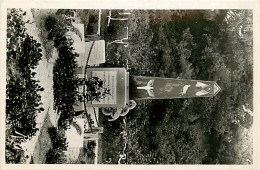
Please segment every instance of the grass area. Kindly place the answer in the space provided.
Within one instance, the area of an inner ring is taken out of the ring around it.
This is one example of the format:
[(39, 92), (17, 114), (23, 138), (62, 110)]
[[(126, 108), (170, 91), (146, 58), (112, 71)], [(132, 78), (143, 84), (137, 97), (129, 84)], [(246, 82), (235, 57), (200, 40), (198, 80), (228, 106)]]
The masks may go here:
[(38, 138), (38, 140), (35, 147), (35, 151), (33, 157), (34, 164), (44, 164), (46, 162), (46, 158), (45, 156), (47, 152), (52, 146), (50, 136), (48, 132), (48, 128), (52, 126), (52, 124), (50, 120), (49, 114), (47, 114), (40, 132), (40, 134)]

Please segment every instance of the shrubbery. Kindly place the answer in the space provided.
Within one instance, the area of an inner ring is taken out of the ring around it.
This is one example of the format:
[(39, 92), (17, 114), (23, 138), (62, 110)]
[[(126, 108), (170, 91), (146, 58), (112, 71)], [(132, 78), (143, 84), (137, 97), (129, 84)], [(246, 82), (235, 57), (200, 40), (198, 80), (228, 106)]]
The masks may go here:
[(60, 26), (58, 24), (58, 19), (52, 16), (48, 16), (45, 21), (45, 27), (47, 31), (50, 31), (56, 27)]
[(73, 104), (75, 103), (77, 94), (76, 90), (78, 83), (78, 81), (75, 74), (75, 70), (77, 66), (76, 63), (76, 58), (78, 55), (73, 50), (72, 43), (73, 45), (72, 39), (66, 37), (67, 26), (62, 18), (56, 16), (50, 16), (46, 18), (45, 23), (45, 27), (49, 30), (49, 34), (48, 38), (54, 42), (54, 47), (57, 48), (59, 58), (57, 59), (53, 69), (54, 75), (53, 79), (54, 83), (54, 96), (55, 106), (58, 111), (60, 115), (58, 122), (59, 127), (66, 128), (68, 124), (72, 123), (74, 113)]
[(95, 149), (96, 145), (95, 141), (88, 141), (87, 146), (86, 148), (83, 148), (85, 153), (86, 153), (88, 158), (93, 159), (96, 157), (95, 153)]
[(76, 100), (77, 92), (78, 80), (75, 75), (76, 63), (76, 58), (78, 55), (73, 50), (72, 43), (73, 45), (73, 40), (65, 36), (69, 26), (71, 26), (71, 21), (68, 16), (66, 16), (69, 11), (65, 10), (58, 10), (56, 15), (48, 16), (45, 21), (45, 28), (49, 31), (48, 35), (48, 39), (54, 42), (54, 46), (58, 52), (58, 58), (55, 63), (53, 70), (54, 74), (53, 78), (54, 84), (53, 86), (54, 90), (54, 102), (55, 107), (60, 115), (58, 122), (58, 129), (54, 127), (48, 129), (51, 139), (53, 147), (49, 149), (46, 155), (46, 163), (52, 164), (57, 163), (65, 163), (66, 161), (65, 151), (66, 151), (68, 146), (66, 142), (65, 131), (70, 124), (73, 124), (73, 118), (75, 114), (73, 106)]
[[(38, 83), (39, 81), (34, 79), (36, 72), (31, 71), (37, 66), (39, 61), (42, 57), (42, 53), (41, 44), (39, 43), (26, 33), (25, 23), (22, 19), (26, 13), (21, 10), (15, 9), (9, 9), (7, 12), (7, 74), (6, 97), (6, 135), (6, 153), (15, 151), (10, 149), (15, 142), (21, 143), (19, 141), (15, 141), (9, 136), (14, 134), (14, 131), (18, 131), (20, 133), (29, 137), (33, 136), (37, 131), (35, 119), (38, 113), (44, 110), (41, 106), (40, 99), (41, 101), (41, 96), (37, 93), (44, 90)], [(13, 162), (11, 159), (7, 158), (6, 161), (8, 163)], [(20, 162), (19, 161), (18, 157), (16, 161)], [(19, 150), (19, 156), (21, 153)]]
[[(252, 155), (247, 157), (237, 156), (239, 152), (235, 147), (242, 140), (237, 137), (238, 130), (252, 126), (252, 116), (241, 110), (243, 105), (249, 104), (252, 108), (253, 77), (252, 66), (252, 32), (238, 33), (241, 28), (252, 27), (252, 11), (248, 10), (198, 11), (181, 11), (181, 15), (177, 16), (174, 10), (157, 11), (139, 10), (134, 10), (128, 21), (130, 39), (128, 48), (121, 46), (108, 46), (106, 50), (107, 56), (105, 66), (124, 66), (125, 60), (129, 60), (130, 74), (135, 75), (180, 78), (217, 81), (223, 91), (213, 98), (180, 99), (168, 100), (146, 100), (138, 101), (137, 107), (126, 116), (128, 144), (126, 149), (127, 157), (126, 162), (132, 164), (185, 163), (206, 163), (213, 164), (218, 163), (229, 164), (251, 160)], [(118, 157), (118, 148), (122, 147), (119, 138), (120, 128), (116, 121), (107, 123), (104, 119), (103, 123), (106, 130), (102, 136), (102, 149), (103, 163), (108, 158), (112, 158), (111, 163), (117, 163)], [(123, 35), (117, 35), (118, 30), (123, 28), (125, 23), (111, 23), (112, 32), (106, 31), (112, 35), (105, 36), (105, 40), (111, 41), (111, 36), (115, 39)], [(227, 24), (225, 18), (228, 12), (232, 14), (228, 19), (233, 21)], [(215, 18), (209, 19), (204, 13), (209, 14)], [(252, 153), (249, 149), (245, 149), (245, 153)]]
[(106, 87), (105, 88), (105, 84), (100, 78), (96, 77), (92, 77), (85, 81), (86, 87), (86, 98), (88, 102), (96, 101), (100, 102), (101, 99), (103, 99), (109, 95), (111, 95), (110, 91), (111, 90)]
[(66, 163), (66, 159), (65, 152), (67, 150), (68, 144), (66, 143), (65, 132), (66, 131), (60, 130), (59, 130), (55, 127), (51, 127), (47, 129), (50, 136), (52, 144), (52, 148), (51, 148), (47, 151), (46, 158), (46, 162), (44, 163), (51, 164), (55, 164)]

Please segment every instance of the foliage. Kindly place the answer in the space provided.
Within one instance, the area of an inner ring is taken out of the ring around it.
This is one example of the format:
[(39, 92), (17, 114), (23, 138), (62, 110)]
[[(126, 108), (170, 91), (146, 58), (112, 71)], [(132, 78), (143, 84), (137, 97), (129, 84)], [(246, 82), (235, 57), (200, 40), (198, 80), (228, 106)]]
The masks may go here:
[(95, 149), (96, 145), (95, 141), (88, 141), (87, 146), (86, 148), (83, 148), (84, 152), (87, 153), (87, 157), (91, 159), (94, 159), (96, 157), (95, 153)]
[[(17, 9), (7, 9), (7, 64), (6, 68), (7, 72), (6, 99), (6, 153), (10, 153), (12, 155), (16, 155), (16, 163), (20, 162), (22, 158), (22, 151), (16, 151), (13, 147), (14, 142), (10, 139), (9, 141), (10, 135), (14, 135), (14, 131), (17, 131), (25, 135), (30, 137), (34, 135), (37, 130), (35, 121), (37, 114), (44, 110), (41, 106), (40, 99), (41, 101), (41, 96), (37, 93), (44, 90), (38, 83), (39, 81), (34, 79), (36, 72), (31, 70), (35, 69), (42, 57), (42, 53), (41, 44), (39, 43), (26, 33), (25, 23), (23, 20), (23, 16), (27, 14), (21, 10)], [(6, 157), (6, 162), (9, 163), (13, 162), (10, 157)], [(19, 143), (21, 141), (14, 141)]]
[[(103, 66), (125, 66), (126, 61), (129, 60), (130, 74), (135, 75), (168, 77), (216, 81), (223, 90), (213, 98), (179, 99), (172, 100), (138, 101), (137, 107), (127, 117), (127, 134), (128, 139), (127, 152), (127, 164), (154, 164), (167, 163), (190, 164), (207, 163), (212, 164), (219, 163), (223, 164), (246, 163), (252, 162), (252, 155), (251, 149), (246, 151), (247, 159), (238, 151), (251, 145), (249, 140), (247, 144), (241, 145), (242, 136), (240, 132), (252, 126), (252, 116), (242, 109), (243, 104), (252, 109), (253, 87), (252, 46), (252, 11), (248, 10), (182, 11), (172, 11), (134, 10), (126, 23), (111, 23), (105, 32), (105, 40), (109, 41), (123, 37), (122, 29), (125, 25), (129, 25), (129, 48), (117, 45), (107, 46), (107, 61)], [(117, 163), (118, 157), (118, 151), (121, 145), (120, 137), (110, 138), (121, 133), (114, 128), (123, 127), (119, 122), (116, 126), (104, 121), (107, 131), (101, 136), (105, 138), (102, 144), (104, 159), (112, 156), (112, 163)], [(115, 145), (107, 149), (109, 143)], [(228, 15), (232, 15), (226, 22)]]
[(48, 16), (45, 21), (45, 27), (47, 31), (51, 31), (52, 29), (58, 25), (58, 19), (54, 17), (50, 16)]
[(91, 77), (93, 78), (89, 78), (85, 83), (86, 85), (86, 91), (85, 96), (86, 94), (87, 101), (96, 101), (100, 102), (101, 99), (103, 99), (109, 95), (111, 95), (110, 91), (111, 90), (106, 87), (105, 88), (105, 83), (100, 78), (96, 77)]
[[(49, 39), (54, 42), (54, 47), (57, 48), (59, 58), (56, 61), (53, 69), (54, 73), (54, 78), (53, 76), (54, 84), (54, 97), (55, 105), (60, 115), (58, 122), (59, 127), (65, 128), (72, 122), (74, 113), (73, 104), (75, 103), (77, 94), (76, 90), (78, 82), (75, 74), (75, 70), (77, 66), (76, 63), (76, 58), (78, 55), (73, 50), (72, 44), (73, 44), (72, 40), (66, 37), (66, 26), (64, 20), (56, 16), (50, 16), (46, 18), (45, 24), (46, 22), (46, 27), (49, 31)], [(57, 23), (54, 25), (48, 24), (53, 22)]]
[(66, 163), (64, 151), (63, 153), (62, 151), (51, 148), (47, 151), (46, 156), (46, 162), (44, 163), (49, 164), (62, 164)]
[(52, 148), (51, 148), (47, 151), (46, 158), (46, 162), (44, 163), (51, 164), (61, 164), (66, 162), (65, 150), (66, 152), (68, 145), (66, 142), (65, 133), (65, 131), (61, 130), (59, 130), (55, 127), (49, 127), (48, 130), (48, 132), (50, 136), (52, 144)]
[(64, 138), (65, 134), (64, 131), (60, 131), (55, 127), (49, 127), (48, 130), (48, 132), (50, 136), (52, 142), (53, 148), (58, 148), (62, 150), (66, 150), (66, 138)]
[(76, 10), (74, 9), (58, 9), (56, 13), (56, 15), (62, 17), (63, 19), (63, 20), (67, 26), (71, 26), (72, 24), (70, 23), (75, 22), (75, 18), (74, 18)]
[(109, 163), (113, 164), (117, 163), (117, 162), (119, 158), (118, 152), (119, 154), (123, 147), (123, 142), (121, 138), (120, 131), (121, 133), (121, 127), (122, 121), (121, 123), (122, 118), (120, 117), (116, 120), (118, 121), (108, 121), (107, 117), (105, 115), (101, 114), (99, 116), (99, 123), (101, 123), (100, 126), (102, 126), (104, 130), (101, 137), (102, 141), (101, 146), (99, 145), (99, 149), (101, 147), (102, 149), (102, 162), (104, 163), (108, 163), (106, 160), (110, 159), (111, 161)]
[(89, 35), (94, 34), (95, 34), (94, 30), (95, 31), (96, 24), (97, 22), (97, 18), (93, 15), (92, 14), (89, 18), (89, 22), (87, 26), (87, 30), (85, 31), (87, 31)]
[(53, 147), (49, 149), (46, 155), (46, 162), (51, 164), (56, 163), (64, 163), (67, 161), (65, 156), (64, 151), (66, 151), (68, 146), (66, 142), (65, 134), (65, 130), (71, 124), (75, 125), (73, 122), (74, 111), (73, 104), (75, 103), (77, 94), (76, 90), (78, 83), (78, 81), (75, 75), (76, 63), (76, 58), (78, 55), (72, 50), (74, 50), (72, 46), (73, 42), (72, 39), (66, 37), (67, 28), (71, 25), (71, 20), (62, 13), (63, 11), (58, 10), (56, 15), (52, 15), (48, 16), (45, 20), (45, 27), (48, 32), (48, 39), (53, 41), (54, 46), (58, 52), (58, 58), (55, 63), (53, 70), (54, 74), (53, 78), (54, 84), (53, 86), (54, 90), (54, 102), (55, 107), (60, 115), (58, 121), (58, 125), (59, 129), (53, 127), (48, 129), (51, 139)]

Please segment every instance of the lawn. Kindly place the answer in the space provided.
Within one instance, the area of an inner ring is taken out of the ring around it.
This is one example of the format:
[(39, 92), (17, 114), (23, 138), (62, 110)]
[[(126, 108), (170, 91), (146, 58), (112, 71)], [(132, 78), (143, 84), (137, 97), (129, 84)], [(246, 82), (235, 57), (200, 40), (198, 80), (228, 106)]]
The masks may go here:
[(47, 114), (43, 125), (41, 131), (40, 129), (40, 134), (37, 141), (35, 148), (35, 151), (33, 157), (34, 164), (44, 164), (46, 159), (45, 155), (46, 155), (47, 152), (52, 146), (50, 137), (48, 133), (48, 128), (53, 126), (50, 120), (49, 114)]

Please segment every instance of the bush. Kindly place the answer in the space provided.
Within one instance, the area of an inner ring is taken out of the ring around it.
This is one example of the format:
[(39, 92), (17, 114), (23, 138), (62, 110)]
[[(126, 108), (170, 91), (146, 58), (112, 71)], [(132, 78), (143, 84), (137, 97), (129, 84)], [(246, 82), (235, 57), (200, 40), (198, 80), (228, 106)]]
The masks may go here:
[(46, 155), (46, 159), (45, 163), (48, 164), (64, 164), (66, 161), (65, 153), (59, 150), (51, 148), (51, 149), (48, 150)]
[(47, 31), (50, 31), (54, 29), (58, 26), (59, 22), (58, 24), (58, 19), (56, 17), (52, 16), (48, 16), (45, 21), (45, 27)]
[(100, 78), (96, 77), (91, 77), (93, 78), (89, 78), (85, 83), (87, 87), (86, 91), (86, 95), (87, 101), (93, 102), (91, 101), (96, 101), (100, 102), (100, 99), (103, 99), (109, 95), (111, 95), (110, 91), (111, 90), (104, 86), (106, 85), (104, 83)]
[[(11, 153), (17, 155), (17, 157), (22, 158), (22, 151), (18, 152), (13, 149), (13, 143), (9, 141), (10, 135), (13, 135), (15, 130), (25, 135), (30, 137), (34, 135), (39, 128), (35, 128), (36, 124), (35, 120), (38, 113), (44, 110), (41, 106), (40, 99), (41, 101), (41, 96), (37, 93), (44, 90), (38, 83), (39, 81), (34, 79), (36, 72), (32, 71), (38, 64), (42, 57), (42, 53), (41, 44), (39, 43), (26, 33), (25, 23), (22, 19), (26, 13), (23, 13), (22, 10), (14, 9), (8, 9), (7, 14), (7, 74), (6, 97), (6, 128), (6, 135), (6, 153)], [(6, 157), (6, 162), (11, 163), (13, 162), (10, 157)], [(22, 160), (17, 158), (17, 161)]]
[[(242, 140), (234, 136), (239, 129), (232, 126), (238, 118), (240, 128), (250, 128), (252, 117), (246, 115), (244, 111), (239, 111), (243, 105), (248, 104), (252, 106), (252, 41), (251, 33), (240, 36), (239, 29), (245, 27), (249, 27), (252, 23), (252, 10), (231, 10), (234, 16), (230, 18), (234, 22), (227, 23), (222, 15), (226, 16), (227, 10), (223, 10), (220, 15), (211, 11), (210, 13), (216, 15), (215, 19), (206, 19), (200, 11), (182, 11), (188, 15), (178, 14), (173, 14), (179, 11), (149, 11), (133, 10), (133, 16), (128, 22), (129, 26), (130, 44), (128, 48), (108, 46), (106, 50), (107, 55), (106, 66), (123, 66), (123, 56), (130, 61), (130, 74), (137, 75), (208, 80), (215, 80), (221, 87), (223, 91), (213, 98), (179, 99), (171, 100), (139, 101), (137, 106), (127, 118), (128, 147), (130, 151), (127, 152), (127, 163), (131, 164), (164, 163), (233, 163), (240, 159), (234, 157), (239, 153), (233, 146)], [(118, 144), (116, 137), (111, 138), (115, 130), (106, 126), (107, 131), (102, 136), (103, 157), (119, 156), (115, 147), (109, 144)], [(121, 23), (115, 24), (111, 23), (111, 27), (104, 31), (113, 35), (105, 36), (106, 41), (113, 37), (118, 37), (114, 31), (122, 27)], [(156, 114), (151, 111), (158, 102), (163, 109), (158, 109)], [(224, 140), (221, 144), (222, 138), (234, 141), (229, 144)], [(243, 153), (243, 159), (251, 161), (250, 156), (246, 157)], [(111, 163), (116, 163), (119, 158), (114, 158)], [(169, 15), (157, 15), (161, 12)], [(144, 17), (144, 13), (149, 13), (148, 17)], [(130, 55), (124, 55), (127, 49)], [(167, 19), (160, 16), (171, 17)]]
[(96, 157), (95, 153), (95, 149), (96, 145), (95, 141), (88, 141), (87, 146), (88, 147), (84, 148), (84, 152), (86, 153), (88, 158), (93, 159)]
[(67, 146), (68, 146), (66, 142), (65, 133), (63, 130), (59, 130), (55, 127), (49, 127), (48, 130), (48, 132), (50, 136), (53, 148), (56, 149), (65, 151), (66, 149), (67, 151)]
[(87, 33), (90, 34), (94, 34), (94, 29), (95, 31), (94, 27), (97, 25), (95, 25), (97, 22), (97, 20), (95, 16), (93, 15), (92, 14), (89, 18), (89, 22), (87, 26)]
[(50, 164), (54, 164), (65, 163), (66, 161), (66, 156), (64, 151), (66, 151), (68, 146), (66, 142), (65, 133), (65, 131), (61, 130), (63, 129), (59, 130), (55, 127), (49, 127), (48, 130), (48, 132), (50, 136), (52, 144), (52, 148), (50, 148), (47, 152), (46, 156), (46, 160), (45, 163)]
[[(75, 75), (75, 70), (77, 66), (76, 62), (76, 58), (79, 55), (72, 51), (74, 50), (71, 44), (73, 44), (72, 40), (66, 37), (67, 28), (68, 24), (66, 18), (56, 15), (55, 16), (51, 16), (46, 19), (45, 24), (46, 22), (46, 27), (49, 31), (48, 38), (54, 41), (54, 47), (57, 48), (59, 58), (57, 59), (53, 69), (54, 74), (53, 78), (54, 84), (53, 86), (54, 90), (54, 101), (55, 107), (60, 114), (58, 122), (58, 126), (66, 130), (68, 124), (72, 122), (74, 114), (74, 110), (73, 105), (76, 100), (77, 90), (78, 81)], [(52, 27), (47, 24), (52, 24), (55, 23)]]

